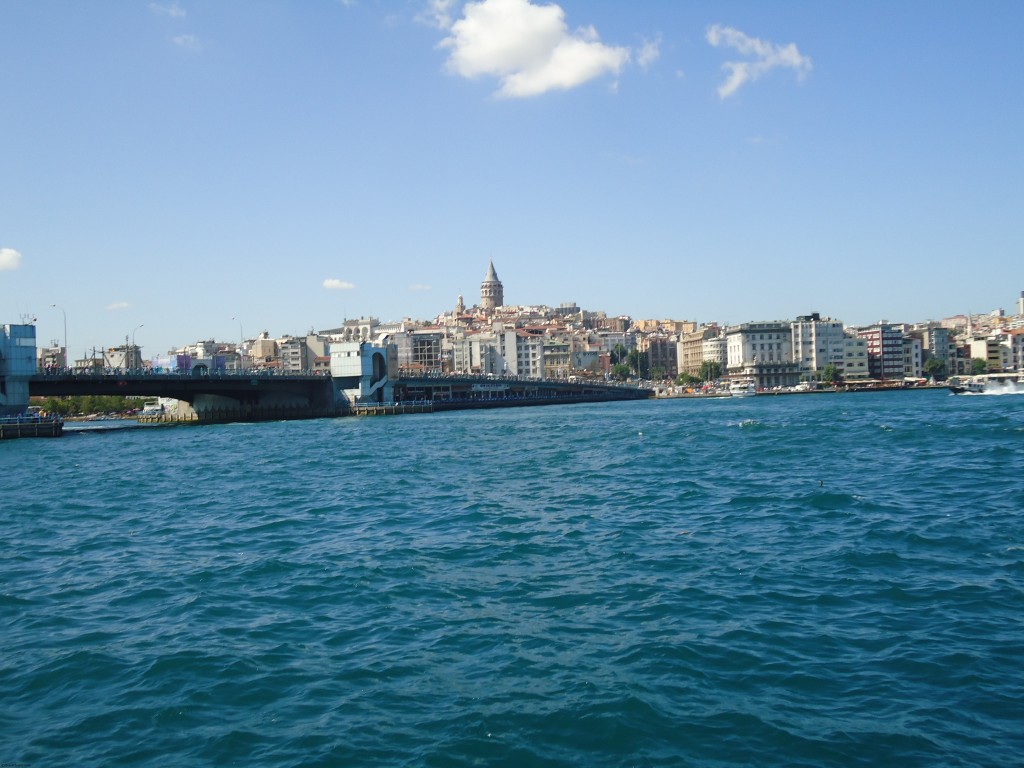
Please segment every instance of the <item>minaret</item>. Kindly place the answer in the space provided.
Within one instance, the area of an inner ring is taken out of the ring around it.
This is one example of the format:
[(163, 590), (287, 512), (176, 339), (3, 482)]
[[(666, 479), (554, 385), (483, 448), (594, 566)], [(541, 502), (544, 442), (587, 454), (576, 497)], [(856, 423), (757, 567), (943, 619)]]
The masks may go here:
[(455, 315), (460, 316), (464, 314), (465, 310), (465, 306), (462, 294), (459, 294), (455, 308)]
[(486, 311), (493, 311), (495, 308), (503, 306), (503, 286), (495, 271), (492, 258), (490, 262), (487, 274), (481, 285), (481, 308)]

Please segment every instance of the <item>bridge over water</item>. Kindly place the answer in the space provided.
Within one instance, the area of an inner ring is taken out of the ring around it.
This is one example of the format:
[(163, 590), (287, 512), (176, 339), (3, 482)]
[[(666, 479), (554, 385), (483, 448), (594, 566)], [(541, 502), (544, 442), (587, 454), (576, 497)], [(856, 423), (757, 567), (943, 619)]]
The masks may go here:
[(116, 395), (171, 398), (180, 401), (179, 419), (202, 422), (277, 420), (329, 417), (370, 412), (386, 413), (403, 412), (386, 406), (419, 406), (414, 412), (645, 399), (653, 396), (651, 390), (599, 382), (530, 379), (518, 377), (403, 375), (393, 381), (394, 401), (352, 402), (345, 395), (359, 388), (359, 377), (335, 377), (320, 374), (212, 373), (189, 374), (169, 373), (116, 372), (112, 373), (45, 373), (32, 376), (29, 381), (30, 396)]

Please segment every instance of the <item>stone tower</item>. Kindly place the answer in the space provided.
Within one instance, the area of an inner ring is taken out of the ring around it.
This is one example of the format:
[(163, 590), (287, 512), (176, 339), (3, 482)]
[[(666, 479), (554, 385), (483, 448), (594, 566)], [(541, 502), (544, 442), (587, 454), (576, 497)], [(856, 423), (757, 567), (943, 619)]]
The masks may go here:
[(503, 286), (494, 269), (493, 260), (491, 260), (487, 274), (481, 285), (481, 308), (486, 311), (493, 311), (495, 308), (503, 306)]

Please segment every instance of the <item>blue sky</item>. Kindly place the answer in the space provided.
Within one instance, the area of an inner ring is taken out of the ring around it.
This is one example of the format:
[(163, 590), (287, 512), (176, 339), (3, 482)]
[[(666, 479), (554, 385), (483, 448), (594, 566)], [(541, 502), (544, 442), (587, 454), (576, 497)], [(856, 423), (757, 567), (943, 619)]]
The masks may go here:
[(484, 0), (480, 2), (337, 0), (247, 0), (71, 3), (7, 0), (0, 5), (0, 323), (36, 316), (40, 343), (63, 337), (64, 309), (72, 355), (134, 337), (148, 357), (199, 339), (296, 333), (338, 325), (345, 317), (428, 318), (453, 307), (460, 292), (473, 305), (492, 257), (510, 304), (556, 304), (569, 301), (611, 314), (738, 323), (818, 311), (852, 324), (914, 321), (1013, 306), (1024, 284), (1024, 2), (666, 2)]

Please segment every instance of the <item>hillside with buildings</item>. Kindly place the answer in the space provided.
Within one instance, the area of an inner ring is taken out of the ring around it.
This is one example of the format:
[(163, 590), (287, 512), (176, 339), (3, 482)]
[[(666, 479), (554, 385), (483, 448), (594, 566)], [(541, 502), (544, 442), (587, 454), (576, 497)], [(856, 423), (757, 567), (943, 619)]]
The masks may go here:
[[(394, 345), (401, 370), (418, 375), (465, 373), (550, 379), (589, 376), (606, 378), (629, 376), (655, 380), (716, 377), (752, 382), (761, 390), (824, 379), (847, 382), (913, 380), (974, 373), (1024, 370), (1024, 292), (1011, 315), (1000, 310), (982, 315), (959, 315), (936, 321), (901, 323), (884, 321), (866, 327), (852, 327), (817, 312), (786, 319), (753, 321), (732, 325), (681, 320), (638, 319), (587, 310), (568, 302), (557, 307), (506, 304), (504, 288), (492, 261), (481, 284), (479, 302), (468, 307), (460, 295), (453, 308), (428, 321), (407, 319), (383, 323), (374, 318), (345, 319), (340, 326), (278, 337), (265, 333), (236, 342), (207, 339), (184, 345), (146, 361), (139, 347), (127, 343), (72, 362), (75, 370), (151, 368), (165, 370), (185, 370), (201, 361), (208, 369), (231, 371), (329, 372), (331, 343), (358, 341)], [(66, 368), (64, 349), (56, 345), (39, 349), (39, 368)]]

